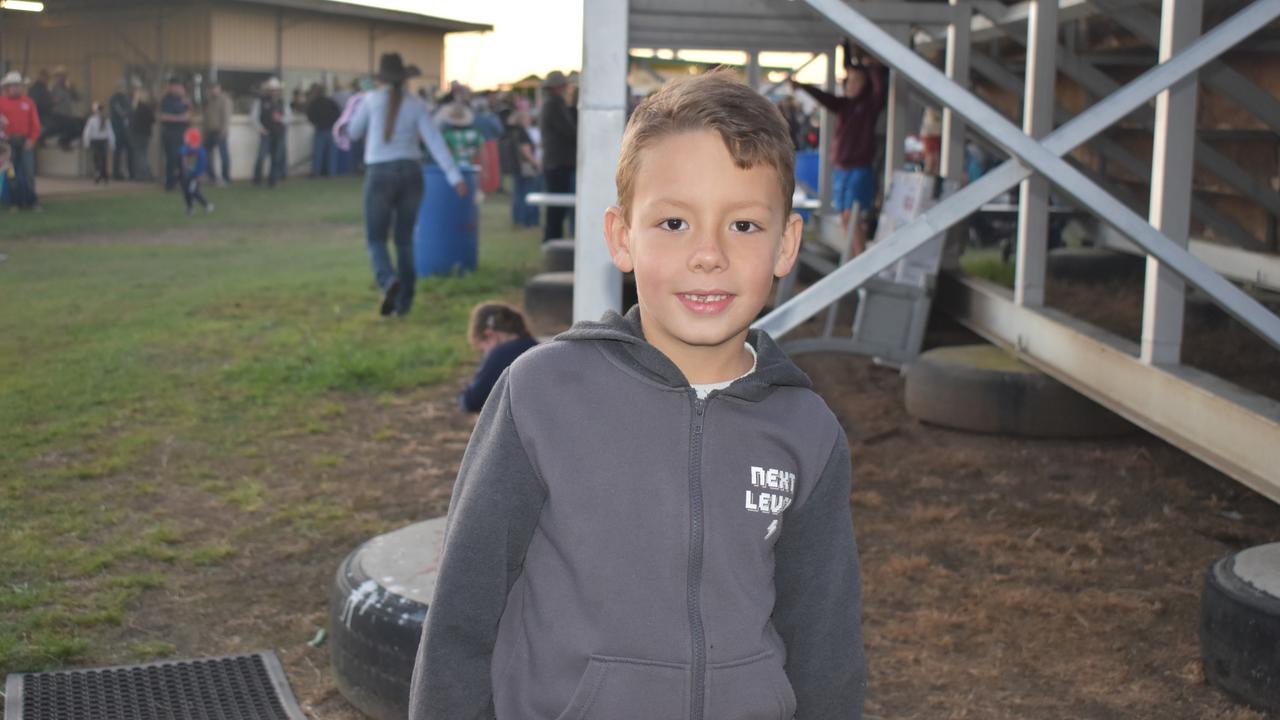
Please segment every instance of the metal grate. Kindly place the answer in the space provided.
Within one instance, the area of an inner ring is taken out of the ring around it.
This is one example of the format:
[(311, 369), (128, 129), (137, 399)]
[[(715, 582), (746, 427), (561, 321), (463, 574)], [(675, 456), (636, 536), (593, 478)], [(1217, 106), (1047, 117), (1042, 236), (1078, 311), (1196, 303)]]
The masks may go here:
[(305, 720), (273, 651), (264, 651), (246, 655), (161, 662), (105, 668), (11, 675), (7, 678), (4, 720)]

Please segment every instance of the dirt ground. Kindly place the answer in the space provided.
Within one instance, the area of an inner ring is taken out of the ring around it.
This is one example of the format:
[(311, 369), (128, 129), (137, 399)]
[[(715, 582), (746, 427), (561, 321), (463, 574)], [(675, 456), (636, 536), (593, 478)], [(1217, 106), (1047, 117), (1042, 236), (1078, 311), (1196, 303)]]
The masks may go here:
[[(810, 355), (797, 360), (845, 426), (853, 449), (855, 486), (850, 500), (861, 551), (867, 652), (871, 673), (867, 718), (1093, 718), (1212, 718), (1254, 720), (1264, 717), (1231, 702), (1202, 680), (1197, 637), (1199, 591), (1208, 563), (1229, 552), (1280, 539), (1280, 507), (1163, 442), (1140, 431), (1120, 439), (1066, 442), (972, 435), (923, 425), (904, 413), (899, 373), (854, 356)], [(341, 533), (304, 533), (264, 527), (239, 533), (233, 560), (145, 595), (123, 636), (172, 642), (176, 658), (275, 648), (304, 711), (317, 720), (353, 720), (360, 717), (334, 688), (326, 647), (307, 644), (327, 620), (327, 596), (336, 566), (350, 550), (375, 533), (442, 514), (473, 420), (454, 409), (452, 386), (421, 390), (389, 403), (359, 396), (337, 399), (344, 407), (323, 435), (284, 439), (271, 451), (293, 460), (298, 471), (277, 477), (272, 489), (287, 501), (306, 502), (319, 491), (338, 498), (360, 520)], [(213, 532), (229, 520), (175, 491), (157, 511), (181, 513), (194, 532)], [(347, 458), (331, 471), (318, 471), (305, 459), (321, 451)]]

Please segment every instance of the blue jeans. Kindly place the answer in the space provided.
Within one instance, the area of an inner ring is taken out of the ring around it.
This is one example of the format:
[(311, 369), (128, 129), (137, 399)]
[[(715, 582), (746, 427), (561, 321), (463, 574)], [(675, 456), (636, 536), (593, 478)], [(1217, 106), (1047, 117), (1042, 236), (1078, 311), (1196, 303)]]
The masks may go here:
[(283, 131), (270, 132), (260, 135), (260, 143), (255, 161), (253, 177), (254, 184), (260, 184), (263, 177), (263, 165), (269, 158), (270, 164), (268, 179), (268, 184), (272, 186), (284, 176), (283, 167), (285, 160), (285, 139)]
[[(424, 190), (423, 172), (419, 163), (409, 159), (368, 164), (364, 181), (364, 206), (367, 248), (373, 273), (380, 289), (385, 289), (397, 278), (400, 284), (395, 304), (395, 314), (403, 315), (409, 311), (414, 296), (416, 277), (413, 248), (415, 225)], [(388, 231), (393, 229), (396, 261), (393, 267), (387, 245)]]
[(213, 162), (214, 150), (217, 150), (222, 179), (226, 182), (230, 182), (229, 157), (228, 141), (225, 133), (211, 129), (206, 135), (204, 143), (208, 156), (207, 175), (210, 180), (216, 180), (217, 176)]
[(541, 191), (541, 180), (540, 176), (524, 177), (517, 173), (513, 173), (512, 220), (513, 224), (533, 227), (539, 225), (540, 215), (538, 206), (528, 204), (526, 198), (528, 193)]
[(35, 207), (37, 200), (35, 192), (34, 164), (35, 164), (33, 143), (27, 143), (20, 138), (15, 137), (10, 139), (12, 149), (11, 160), (14, 171), (13, 183), (9, 188), (10, 201), (13, 206), (24, 209)]
[(178, 186), (182, 178), (183, 173), (181, 151), (185, 128), (166, 127), (162, 131), (162, 142), (164, 154), (165, 170), (165, 189), (168, 190)]
[(317, 129), (314, 136), (311, 177), (315, 177), (323, 175), (337, 175), (337, 149), (331, 131)]

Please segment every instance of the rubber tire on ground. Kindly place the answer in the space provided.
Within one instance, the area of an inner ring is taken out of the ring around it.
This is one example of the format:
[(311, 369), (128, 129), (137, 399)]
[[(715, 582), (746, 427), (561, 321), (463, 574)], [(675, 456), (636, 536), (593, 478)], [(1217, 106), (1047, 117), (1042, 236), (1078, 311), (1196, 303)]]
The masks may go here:
[(526, 319), (532, 327), (534, 334), (540, 336), (550, 336), (568, 329), (572, 323), (573, 303), (573, 273), (566, 271), (541, 273), (530, 279), (525, 286), (524, 297), (524, 308)]
[(1145, 271), (1145, 259), (1139, 256), (1103, 248), (1091, 247), (1062, 247), (1049, 251), (1047, 259), (1047, 272), (1051, 277), (1062, 280), (1093, 283), (1140, 278)]
[[(524, 312), (533, 334), (540, 338), (549, 338), (569, 328), (572, 322), (573, 306), (573, 271), (541, 273), (530, 279), (525, 286), (524, 301)], [(638, 301), (634, 277), (629, 273), (623, 275), (621, 305), (623, 314)]]
[(1032, 437), (1059, 438), (1113, 436), (1132, 432), (1134, 428), (1126, 421), (1044, 373), (1021, 362), (998, 347), (983, 344), (942, 347), (922, 353), (906, 370), (905, 401), (908, 412), (924, 422), (965, 431)]
[[(1280, 543), (1254, 547), (1219, 559), (1210, 566), (1202, 589), (1200, 627), (1201, 652), (1206, 680), (1236, 699), (1261, 710), (1275, 712), (1280, 711)], [(1258, 571), (1269, 574), (1270, 580), (1261, 580)]]
[(575, 242), (571, 239), (559, 239), (546, 242), (542, 245), (543, 268), (545, 272), (572, 272), (574, 267)]
[(377, 720), (401, 720), (408, 715), (409, 687), (428, 605), (400, 586), (409, 579), (388, 576), (371, 578), (363, 563), (374, 550), (385, 553), (388, 546), (401, 549), (415, 558), (430, 550), (421, 534), (428, 529), (442, 537), (444, 520), (440, 519), (420, 523), (370, 539), (348, 555), (338, 567), (330, 596), (328, 644), (331, 664), (339, 691), (360, 711)]

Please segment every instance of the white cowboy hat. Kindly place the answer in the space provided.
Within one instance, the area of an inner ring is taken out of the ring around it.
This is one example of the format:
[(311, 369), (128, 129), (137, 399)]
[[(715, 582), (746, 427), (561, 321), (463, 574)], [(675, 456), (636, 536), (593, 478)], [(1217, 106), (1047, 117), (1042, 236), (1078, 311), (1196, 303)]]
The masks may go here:
[(276, 90), (281, 89), (282, 85), (279, 79), (274, 77), (270, 77), (264, 84), (264, 89), (271, 90)]
[(457, 127), (468, 127), (472, 125), (474, 121), (474, 114), (472, 110), (463, 103), (459, 101), (454, 101), (449, 103), (439, 110), (437, 114), (437, 118), (450, 125)]
[(21, 75), (18, 71), (10, 71), (0, 79), (0, 87), (6, 86), (12, 84), (25, 84)]

